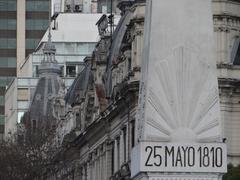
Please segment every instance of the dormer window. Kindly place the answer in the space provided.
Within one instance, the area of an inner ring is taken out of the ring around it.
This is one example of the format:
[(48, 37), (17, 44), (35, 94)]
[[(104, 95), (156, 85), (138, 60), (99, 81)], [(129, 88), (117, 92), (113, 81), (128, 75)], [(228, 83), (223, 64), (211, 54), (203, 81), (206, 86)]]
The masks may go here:
[(70, 4), (67, 4), (66, 7), (66, 12), (71, 12), (71, 8)]
[(75, 12), (81, 12), (83, 10), (80, 9), (80, 5), (75, 5)]

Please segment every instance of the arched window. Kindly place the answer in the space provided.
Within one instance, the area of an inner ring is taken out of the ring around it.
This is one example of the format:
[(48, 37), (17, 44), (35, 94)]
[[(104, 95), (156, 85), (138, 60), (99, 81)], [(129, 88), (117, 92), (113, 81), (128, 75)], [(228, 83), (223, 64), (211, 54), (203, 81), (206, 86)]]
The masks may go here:
[(238, 37), (234, 42), (231, 54), (231, 61), (233, 65), (240, 65), (240, 37)]

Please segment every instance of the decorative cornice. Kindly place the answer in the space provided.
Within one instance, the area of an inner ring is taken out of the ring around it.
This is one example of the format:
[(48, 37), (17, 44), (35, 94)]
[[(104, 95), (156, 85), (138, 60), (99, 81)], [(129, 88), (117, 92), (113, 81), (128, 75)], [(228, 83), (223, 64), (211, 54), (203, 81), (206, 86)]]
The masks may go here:
[(217, 32), (229, 32), (231, 30), (240, 31), (240, 17), (236, 16), (229, 15), (225, 14), (221, 14), (219, 15), (215, 15), (213, 16), (214, 26), (214, 31)]

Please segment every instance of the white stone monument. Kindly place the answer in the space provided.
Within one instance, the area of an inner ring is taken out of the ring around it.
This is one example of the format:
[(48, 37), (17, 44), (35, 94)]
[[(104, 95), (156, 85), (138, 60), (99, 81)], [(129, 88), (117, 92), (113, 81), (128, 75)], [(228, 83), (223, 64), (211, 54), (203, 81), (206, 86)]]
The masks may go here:
[(220, 118), (220, 111), (216, 70), (216, 66), (214, 52), (212, 12), (211, 7), (211, 0), (146, 0), (147, 5), (146, 10), (144, 36), (144, 45), (142, 67), (142, 76), (140, 88), (139, 107), (137, 118), (137, 129), (139, 144), (132, 150), (131, 175), (133, 179), (146, 180), (219, 180), (227, 170), (226, 146), (222, 141), (222, 128)]

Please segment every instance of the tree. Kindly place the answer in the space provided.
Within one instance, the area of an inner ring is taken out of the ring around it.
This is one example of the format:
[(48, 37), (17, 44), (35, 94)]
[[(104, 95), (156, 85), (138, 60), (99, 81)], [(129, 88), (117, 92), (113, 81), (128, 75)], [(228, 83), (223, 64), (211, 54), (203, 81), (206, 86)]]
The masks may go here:
[(55, 135), (55, 131), (52, 129), (48, 130), (44, 129), (33, 131), (27, 131), (26, 130), (24, 134), (17, 132), (12, 137), (0, 143), (0, 180), (26, 180), (39, 179), (43, 179), (44, 175), (46, 174), (47, 170), (55, 168), (56, 164), (53, 163), (57, 162), (54, 160), (56, 155), (60, 150), (59, 146), (55, 143), (54, 139)]

